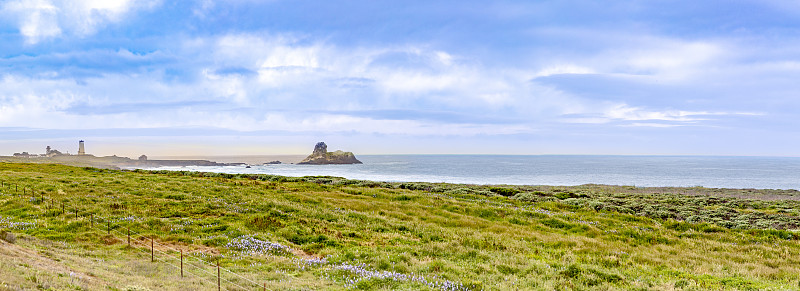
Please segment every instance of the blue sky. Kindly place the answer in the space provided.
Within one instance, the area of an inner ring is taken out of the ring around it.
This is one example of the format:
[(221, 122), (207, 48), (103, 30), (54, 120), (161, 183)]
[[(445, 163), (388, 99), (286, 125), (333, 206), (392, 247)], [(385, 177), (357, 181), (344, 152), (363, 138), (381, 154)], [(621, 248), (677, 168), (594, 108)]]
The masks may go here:
[(400, 153), (559, 154), (659, 154), (800, 156), (797, 147), (800, 139), (800, 5), (795, 1), (264, 1), (0, 0), (0, 155), (23, 151), (42, 152), (45, 145), (75, 152), (78, 138), (87, 140), (87, 151), (100, 155), (297, 154), (309, 153), (316, 141), (326, 141), (330, 148), (369, 154)]

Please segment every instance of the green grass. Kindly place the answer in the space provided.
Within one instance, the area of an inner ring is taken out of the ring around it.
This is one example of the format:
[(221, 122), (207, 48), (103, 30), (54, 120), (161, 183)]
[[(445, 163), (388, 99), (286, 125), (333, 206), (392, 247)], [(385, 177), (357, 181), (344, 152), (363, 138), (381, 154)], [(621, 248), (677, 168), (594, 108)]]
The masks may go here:
[[(797, 193), (792, 191), (689, 188), (645, 188), (591, 185), (571, 187), (529, 186), (493, 186), (357, 181), (331, 177), (291, 177), (159, 171), (122, 171), (52, 165), (0, 163), (0, 229), (17, 234), (19, 246), (54, 254), (67, 267), (89, 273), (119, 291), (131, 285), (155, 290), (196, 288), (199, 280), (216, 280), (211, 274), (175, 280), (177, 271), (165, 262), (149, 263), (149, 253), (126, 246), (125, 233), (128, 228), (134, 232), (133, 244), (147, 250), (151, 236), (171, 256), (178, 248), (209, 263), (219, 258), (224, 267), (271, 289), (440, 289), (449, 282), (463, 289), (688, 290), (725, 289), (734, 290), (797, 289), (800, 276)], [(15, 285), (35, 289), (43, 277), (58, 282), (57, 271), (1, 271)], [(290, 247), (253, 254), (229, 244), (250, 238)], [(226, 278), (253, 290), (257, 287), (246, 280), (225, 273)], [(93, 284), (74, 285), (69, 288), (94, 289)], [(74, 257), (91, 258), (92, 264), (83, 263)], [(161, 277), (145, 279), (155, 269)], [(408, 279), (412, 274), (427, 281)], [(112, 235), (106, 232), (111, 221)]]

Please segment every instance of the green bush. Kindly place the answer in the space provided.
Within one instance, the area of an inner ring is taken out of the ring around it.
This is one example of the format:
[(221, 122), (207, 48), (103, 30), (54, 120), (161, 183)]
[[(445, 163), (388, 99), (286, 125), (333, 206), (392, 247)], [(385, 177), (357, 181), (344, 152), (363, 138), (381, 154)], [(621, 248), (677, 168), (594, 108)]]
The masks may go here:
[(494, 193), (499, 195), (506, 196), (513, 196), (518, 193), (520, 193), (520, 191), (515, 189), (507, 188), (495, 187), (491, 187), (489, 190)]
[(681, 232), (684, 232), (690, 229), (693, 229), (693, 225), (689, 223), (678, 221), (672, 220), (668, 220), (663, 223), (663, 226), (668, 229), (670, 229)]
[(269, 230), (279, 228), (283, 225), (281, 222), (280, 218), (270, 215), (260, 215), (252, 218), (248, 226), (253, 229), (258, 230)]
[(415, 199), (416, 198), (408, 195), (399, 195), (395, 197), (391, 200), (398, 201), (410, 201)]
[(168, 194), (164, 196), (165, 199), (169, 199), (181, 201), (187, 199), (188, 197), (187, 195), (181, 194)]
[(499, 273), (506, 275), (510, 275), (518, 273), (520, 270), (516, 268), (509, 266), (501, 264), (496, 267)]
[(561, 270), (561, 275), (568, 278), (574, 279), (579, 277), (583, 271), (582, 269), (575, 265), (571, 265), (567, 267), (562, 271)]
[(300, 235), (294, 234), (296, 235), (291, 235), (286, 239), (298, 245), (314, 244), (316, 243), (327, 246), (336, 246), (337, 242), (328, 238), (327, 236), (321, 234), (317, 235), (309, 234), (311, 235)]
[(585, 194), (581, 193), (582, 194), (577, 194), (573, 192), (567, 191), (563, 191), (565, 192), (557, 192), (557, 193), (552, 196), (554, 196), (559, 199), (563, 199), (562, 200), (570, 198), (588, 198), (589, 196)]
[(759, 237), (766, 238), (778, 239), (789, 240), (800, 240), (800, 233), (796, 233), (788, 231), (783, 230), (767, 229), (763, 230), (759, 229), (753, 229), (747, 231), (748, 234)]

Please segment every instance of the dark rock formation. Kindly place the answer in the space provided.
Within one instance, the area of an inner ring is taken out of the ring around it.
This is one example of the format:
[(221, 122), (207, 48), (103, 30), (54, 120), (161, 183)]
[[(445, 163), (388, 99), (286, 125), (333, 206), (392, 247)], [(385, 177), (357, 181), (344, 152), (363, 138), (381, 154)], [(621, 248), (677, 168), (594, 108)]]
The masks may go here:
[(333, 152), (327, 152), (327, 146), (324, 142), (320, 142), (315, 145), (313, 153), (306, 158), (297, 164), (312, 164), (316, 165), (333, 164), (362, 164), (362, 162), (356, 159), (352, 152), (344, 152), (340, 150)]
[(273, 161), (272, 161), (265, 163), (263, 164), (265, 165), (270, 165), (281, 164), (283, 163), (277, 160)]

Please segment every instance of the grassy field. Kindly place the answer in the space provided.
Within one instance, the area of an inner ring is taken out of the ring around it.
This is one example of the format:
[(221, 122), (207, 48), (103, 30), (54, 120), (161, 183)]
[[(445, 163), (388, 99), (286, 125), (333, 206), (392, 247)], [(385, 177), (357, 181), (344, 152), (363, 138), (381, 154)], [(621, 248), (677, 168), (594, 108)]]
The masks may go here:
[[(589, 185), (570, 187), (530, 186), (487, 186), (417, 183), (386, 183), (325, 177), (288, 178), (276, 176), (154, 171), (118, 171), (57, 165), (0, 163), (0, 290), (36, 289), (49, 290), (211, 290), (217, 287), (216, 262), (220, 262), (222, 288), (228, 290), (356, 289), (457, 290), (796, 290), (800, 288), (799, 197), (798, 191), (689, 188), (647, 188)], [(180, 251), (185, 256), (185, 277), (180, 277)], [(156, 261), (151, 263), (151, 244)]]

